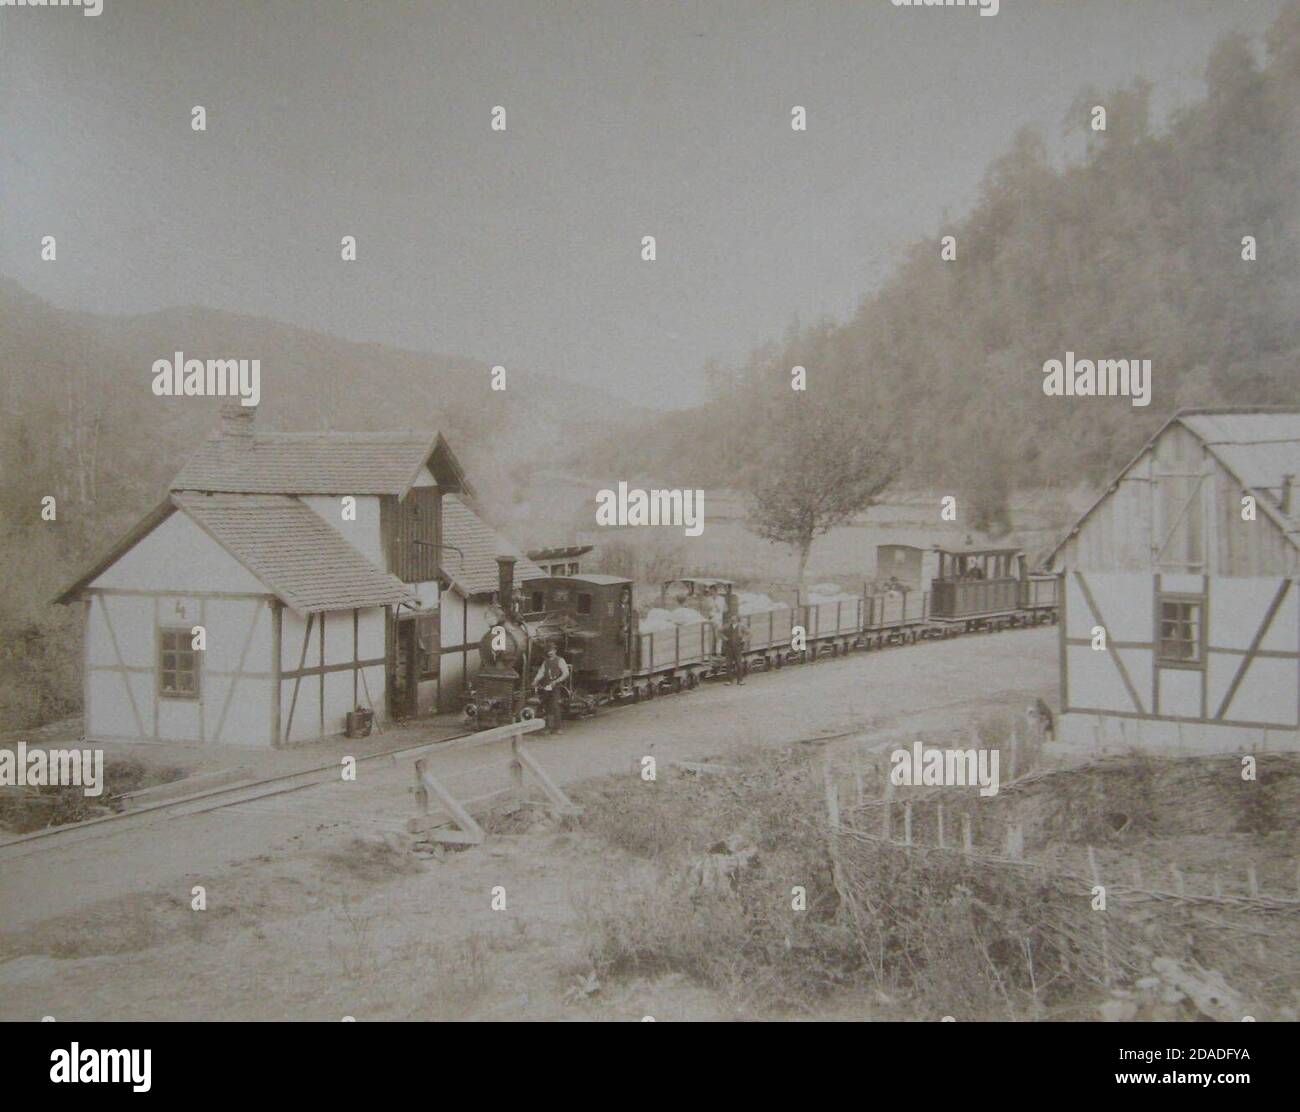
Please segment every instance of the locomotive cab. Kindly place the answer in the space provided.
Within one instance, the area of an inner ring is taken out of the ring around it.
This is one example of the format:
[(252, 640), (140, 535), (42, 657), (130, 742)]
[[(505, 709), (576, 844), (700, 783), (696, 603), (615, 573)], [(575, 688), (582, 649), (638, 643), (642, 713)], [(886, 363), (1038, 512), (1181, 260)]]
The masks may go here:
[(490, 616), (489, 627), (480, 642), (480, 666), (465, 713), (482, 729), (536, 716), (541, 702), (531, 683), (548, 645), (554, 643), (570, 668), (571, 677), (565, 695), (566, 715), (591, 714), (625, 678), (634, 643), (635, 625), (631, 581), (620, 577), (593, 574), (530, 579), (522, 592), (513, 589), (512, 562), (500, 557), (502, 568), (498, 598), (506, 602)]

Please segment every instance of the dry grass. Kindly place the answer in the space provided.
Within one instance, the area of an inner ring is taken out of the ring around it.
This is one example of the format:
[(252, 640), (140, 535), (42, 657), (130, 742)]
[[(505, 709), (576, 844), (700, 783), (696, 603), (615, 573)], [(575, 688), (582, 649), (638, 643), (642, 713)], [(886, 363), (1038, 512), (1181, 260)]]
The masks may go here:
[[(988, 799), (968, 791), (944, 794), (949, 832), (958, 831), (963, 808), (972, 815), (976, 846), (997, 853), (1010, 822), (1023, 827), (1029, 863), (976, 860), (955, 851), (911, 851), (879, 840), (879, 808), (843, 814), (866, 835), (828, 836), (821, 759), (806, 748), (774, 754), (728, 755), (736, 776), (697, 776), (670, 770), (654, 783), (630, 783), (625, 776), (589, 786), (582, 792), (586, 830), (646, 863), (619, 885), (591, 894), (579, 910), (591, 965), (603, 979), (682, 975), (721, 994), (740, 1012), (814, 1013), (839, 989), (864, 990), (912, 1015), (1023, 1019), (1089, 1014), (1110, 988), (1149, 974), (1154, 957), (1171, 957), (1193, 968), (1218, 968), (1259, 1014), (1285, 1008), (1300, 985), (1300, 915), (1252, 905), (1181, 900), (1136, 890), (1114, 864), (1121, 854), (1174, 853), (1189, 830), (1234, 839), (1232, 857), (1280, 858), (1270, 877), (1295, 869), (1297, 761), (1263, 757), (1255, 788), (1240, 788), (1239, 762), (1115, 760), (1068, 771), (1032, 774), (1015, 788)], [(759, 852), (730, 891), (703, 890), (689, 880), (690, 865), (730, 838)], [(1093, 911), (1091, 878), (1077, 869), (1089, 843), (1107, 853), (1109, 912)], [(934, 842), (934, 792), (914, 804), (914, 840)], [(991, 720), (978, 726), (983, 744), (1006, 745), (1006, 724)], [(807, 911), (792, 910), (793, 887), (807, 892)]]
[[(188, 774), (182, 767), (155, 767), (133, 757), (115, 757), (106, 755), (104, 765), (104, 782), (102, 795), (88, 797), (81, 786), (0, 786), (0, 830), (18, 834), (81, 821), (110, 813), (119, 808), (114, 806), (113, 799), (122, 793), (179, 779)], [(83, 748), (83, 743), (68, 743), (67, 748)]]

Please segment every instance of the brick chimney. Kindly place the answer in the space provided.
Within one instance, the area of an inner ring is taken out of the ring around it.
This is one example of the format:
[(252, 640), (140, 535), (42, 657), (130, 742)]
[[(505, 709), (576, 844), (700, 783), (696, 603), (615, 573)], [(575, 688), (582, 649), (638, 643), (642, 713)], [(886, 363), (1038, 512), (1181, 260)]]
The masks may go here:
[(222, 402), (220, 444), (223, 459), (234, 460), (239, 458), (252, 450), (254, 441), (256, 406), (243, 406), (238, 398), (229, 398)]

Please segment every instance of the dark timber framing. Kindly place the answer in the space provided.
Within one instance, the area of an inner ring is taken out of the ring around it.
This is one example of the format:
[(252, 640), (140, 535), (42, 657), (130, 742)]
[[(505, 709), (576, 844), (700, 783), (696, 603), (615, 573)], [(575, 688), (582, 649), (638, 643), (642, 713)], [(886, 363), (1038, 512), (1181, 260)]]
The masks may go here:
[(1073, 572), (1096, 625), (1105, 631), (1107, 651), (1121, 678), (1136, 711), (1140, 714), (1146, 714), (1145, 709), (1124, 663), (1111, 639), (1106, 628), (1106, 624), (1089, 587), (1079, 571)]
[(1264, 618), (1254, 635), (1247, 651), (1240, 663), (1214, 717), (1216, 721), (1222, 721), (1251, 663), (1259, 653), (1259, 648), (1270, 629), (1275, 617), (1283, 602), (1291, 584), (1290, 579), (1284, 579), (1275, 593)]

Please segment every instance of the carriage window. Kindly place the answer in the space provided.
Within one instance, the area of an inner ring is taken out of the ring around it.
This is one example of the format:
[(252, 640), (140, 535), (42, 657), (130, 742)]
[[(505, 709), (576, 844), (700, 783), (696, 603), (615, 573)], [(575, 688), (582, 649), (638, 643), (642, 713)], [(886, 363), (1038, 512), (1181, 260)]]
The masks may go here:
[(533, 591), (531, 594), (531, 612), (541, 612), (545, 610), (544, 591)]
[(159, 694), (164, 697), (173, 698), (195, 699), (199, 698), (199, 655), (192, 647), (192, 631), (188, 628), (160, 629), (159, 650)]
[(1167, 664), (1200, 665), (1201, 659), (1202, 605), (1200, 601), (1161, 596), (1159, 603), (1160, 622), (1159, 641), (1159, 662)]
[(580, 614), (590, 614), (592, 610), (592, 595), (589, 593), (579, 593), (577, 596), (577, 612)]

